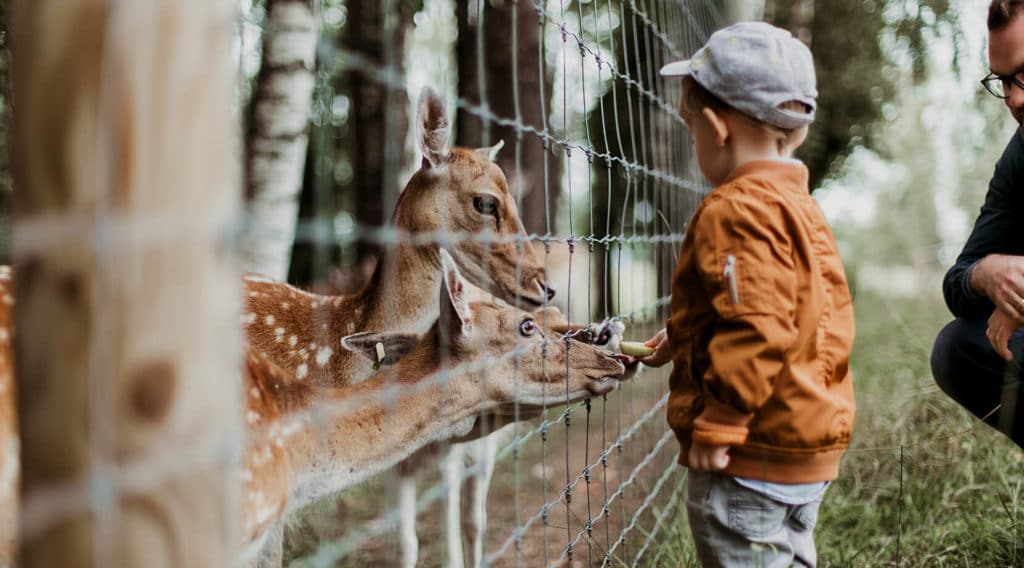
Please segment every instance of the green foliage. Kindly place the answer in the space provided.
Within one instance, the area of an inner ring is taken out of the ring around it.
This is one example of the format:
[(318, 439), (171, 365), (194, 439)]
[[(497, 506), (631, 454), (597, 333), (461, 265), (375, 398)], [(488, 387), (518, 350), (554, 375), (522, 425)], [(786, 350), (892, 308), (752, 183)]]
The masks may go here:
[[(819, 89), (817, 120), (811, 128), (808, 139), (797, 154), (810, 168), (812, 190), (836, 169), (858, 144), (874, 150), (880, 144), (875, 127), (884, 122), (883, 107), (892, 101), (900, 90), (925, 78), (929, 36), (940, 25), (953, 22), (955, 15), (950, 9), (948, 0), (909, 1), (905, 0), (802, 0), (798, 2), (787, 0), (767, 0), (766, 20), (789, 30), (809, 44), (814, 55)], [(895, 75), (896, 64), (890, 56), (893, 49), (905, 54), (911, 59), (913, 83), (908, 84)]]

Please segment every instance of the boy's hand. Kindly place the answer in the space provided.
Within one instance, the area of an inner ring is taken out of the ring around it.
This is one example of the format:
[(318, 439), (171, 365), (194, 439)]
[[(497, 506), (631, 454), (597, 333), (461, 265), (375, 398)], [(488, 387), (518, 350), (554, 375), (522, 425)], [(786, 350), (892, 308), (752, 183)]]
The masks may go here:
[(652, 338), (644, 343), (645, 345), (655, 349), (655, 353), (643, 358), (639, 358), (640, 362), (649, 367), (660, 367), (671, 361), (671, 352), (667, 335), (667, 331), (663, 328)]
[(694, 443), (690, 446), (688, 464), (691, 469), (699, 471), (715, 472), (723, 470), (729, 464), (730, 458), (728, 454), (729, 446), (710, 446)]

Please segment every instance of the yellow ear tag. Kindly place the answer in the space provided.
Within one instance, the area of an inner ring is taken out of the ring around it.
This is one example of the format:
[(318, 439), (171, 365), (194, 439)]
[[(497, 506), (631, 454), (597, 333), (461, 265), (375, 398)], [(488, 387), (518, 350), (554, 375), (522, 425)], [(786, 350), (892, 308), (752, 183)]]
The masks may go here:
[(384, 348), (383, 343), (377, 342), (375, 345), (377, 360), (374, 365), (374, 370), (379, 370), (381, 362), (384, 360), (386, 354)]

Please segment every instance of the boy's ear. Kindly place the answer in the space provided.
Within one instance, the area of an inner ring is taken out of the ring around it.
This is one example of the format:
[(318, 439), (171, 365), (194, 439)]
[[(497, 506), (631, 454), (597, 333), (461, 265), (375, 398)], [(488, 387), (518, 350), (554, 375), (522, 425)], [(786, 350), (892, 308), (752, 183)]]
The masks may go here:
[(729, 138), (729, 130), (728, 125), (721, 113), (709, 107), (705, 107), (702, 111), (702, 114), (714, 131), (717, 144), (721, 147), (724, 147)]

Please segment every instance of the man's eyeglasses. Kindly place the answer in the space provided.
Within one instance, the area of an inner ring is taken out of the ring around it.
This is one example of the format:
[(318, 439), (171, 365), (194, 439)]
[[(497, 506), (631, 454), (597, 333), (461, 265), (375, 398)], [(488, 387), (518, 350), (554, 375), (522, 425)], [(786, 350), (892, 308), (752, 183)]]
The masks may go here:
[(1012, 85), (1024, 91), (1024, 70), (1011, 75), (999, 75), (991, 73), (980, 81), (981, 83), (989, 93), (998, 98), (1005, 100), (1009, 98)]

